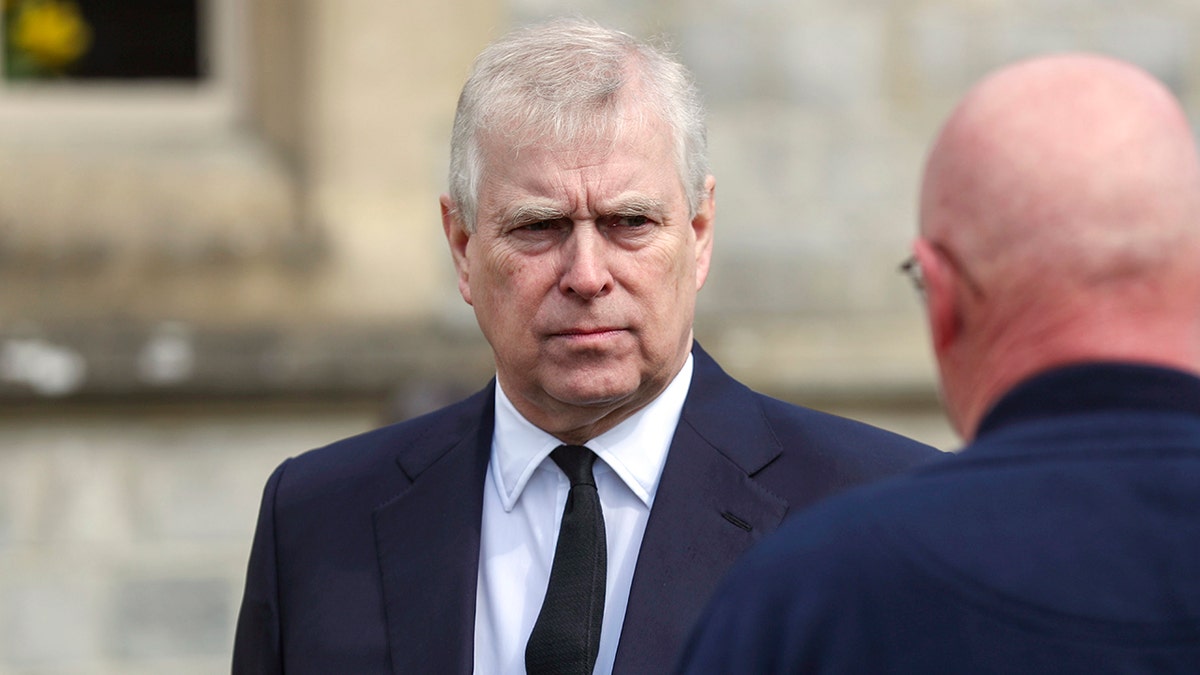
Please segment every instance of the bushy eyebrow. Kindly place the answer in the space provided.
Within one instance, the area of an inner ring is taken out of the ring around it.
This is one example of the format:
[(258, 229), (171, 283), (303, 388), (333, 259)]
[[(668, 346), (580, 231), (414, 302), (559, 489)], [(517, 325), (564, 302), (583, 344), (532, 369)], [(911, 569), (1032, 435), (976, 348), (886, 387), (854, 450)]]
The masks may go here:
[[(646, 195), (636, 194), (629, 194), (620, 196), (601, 205), (599, 215), (608, 216), (651, 216), (665, 213), (668, 207), (664, 201)], [(514, 205), (502, 212), (500, 222), (510, 225), (521, 225), (569, 218), (573, 217), (558, 207), (547, 203), (527, 202)]]
[(516, 204), (502, 213), (501, 222), (518, 225), (556, 220), (567, 217), (562, 210), (549, 204), (533, 203)]
[(667, 211), (667, 204), (660, 199), (638, 194), (623, 195), (603, 205), (603, 210), (612, 215), (621, 216), (631, 216), (661, 214)]

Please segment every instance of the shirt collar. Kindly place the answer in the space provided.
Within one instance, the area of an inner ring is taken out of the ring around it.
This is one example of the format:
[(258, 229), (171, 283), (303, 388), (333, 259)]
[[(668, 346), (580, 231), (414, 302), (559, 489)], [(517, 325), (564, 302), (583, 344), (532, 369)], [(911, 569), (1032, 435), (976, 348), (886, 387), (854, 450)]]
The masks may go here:
[[(648, 404), (613, 428), (585, 443), (603, 462), (596, 465), (596, 472), (608, 470), (617, 474), (625, 485), (648, 507), (652, 504), (663, 466), (690, 386), (693, 369), (693, 356), (689, 353), (682, 368), (663, 392)], [(497, 377), (495, 401), (495, 422), (491, 460), (491, 473), (505, 511), (512, 511), (525, 486), (546, 457), (562, 442), (534, 425), (520, 414), (505, 393)]]
[(1119, 410), (1154, 410), (1196, 414), (1200, 409), (1200, 379), (1190, 373), (1146, 364), (1119, 362), (1097, 362), (1061, 367), (1038, 374), (1019, 384), (997, 402), (982, 419), (976, 435), (981, 436), (1010, 425), (1068, 414), (1089, 413)]

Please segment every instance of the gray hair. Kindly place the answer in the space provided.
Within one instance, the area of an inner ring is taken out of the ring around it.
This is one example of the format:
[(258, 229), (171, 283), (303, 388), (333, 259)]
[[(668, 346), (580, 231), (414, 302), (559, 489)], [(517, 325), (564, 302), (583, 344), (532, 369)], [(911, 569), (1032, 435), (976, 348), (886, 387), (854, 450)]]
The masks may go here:
[[(480, 140), (501, 135), (517, 148), (542, 140), (565, 144), (612, 139), (624, 123), (618, 111), (645, 120), (648, 115), (667, 124), (674, 138), (676, 167), (693, 216), (705, 192), (704, 183), (709, 172), (703, 106), (688, 70), (663, 49), (583, 19), (555, 20), (519, 30), (486, 47), (477, 58), (459, 99), (451, 140), (449, 195), (467, 231), (475, 231), (478, 193), (484, 161)], [(632, 89), (639, 95), (633, 106), (623, 106), (623, 94)]]

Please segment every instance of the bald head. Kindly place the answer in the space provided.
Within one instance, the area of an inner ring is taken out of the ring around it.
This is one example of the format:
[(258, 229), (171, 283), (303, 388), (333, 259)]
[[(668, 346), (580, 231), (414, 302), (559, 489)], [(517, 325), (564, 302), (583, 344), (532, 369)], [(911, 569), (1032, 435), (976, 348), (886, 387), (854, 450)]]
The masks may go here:
[(981, 277), (1020, 271), (1044, 284), (1047, 276), (1086, 284), (1159, 266), (1185, 243), (1194, 247), (1200, 210), (1200, 164), (1187, 120), (1170, 93), (1152, 77), (1128, 64), (1097, 56), (1063, 55), (1026, 61), (997, 72), (974, 88), (947, 121), (930, 157), (922, 197), (922, 235), (945, 243), (974, 265)]
[[(1012, 373), (1025, 375), (1065, 362), (1103, 358), (1178, 363), (1193, 359), (1200, 344), (1200, 165), (1188, 120), (1165, 86), (1134, 66), (1108, 58), (1078, 54), (1035, 58), (997, 71), (972, 89), (946, 122), (928, 159), (921, 196), (921, 239), (931, 246), (922, 266), (936, 266), (952, 256), (954, 278), (967, 275), (977, 297), (947, 294), (946, 332), (934, 334), (946, 395), (987, 399), (1001, 393)], [(965, 382), (971, 377), (992, 377), (993, 383)], [(1163, 339), (1168, 324), (1176, 339)]]

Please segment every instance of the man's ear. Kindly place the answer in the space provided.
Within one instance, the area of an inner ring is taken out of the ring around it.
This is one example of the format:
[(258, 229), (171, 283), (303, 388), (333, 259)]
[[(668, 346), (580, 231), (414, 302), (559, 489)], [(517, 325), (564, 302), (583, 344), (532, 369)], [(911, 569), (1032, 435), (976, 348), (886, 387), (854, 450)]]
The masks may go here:
[(913, 245), (913, 250), (919, 264), (923, 280), (927, 316), (930, 328), (931, 340), (936, 354), (940, 355), (946, 352), (960, 337), (962, 330), (962, 314), (953, 271), (944, 257), (940, 255), (935, 246), (926, 239), (918, 238)]
[(449, 245), (457, 275), (460, 294), (468, 305), (472, 304), (471, 293), (469, 281), (470, 269), (470, 260), (468, 252), (468, 246), (471, 236), (462, 219), (461, 213), (451, 199), (448, 194), (443, 194), (439, 199), (444, 232)]
[(711, 174), (705, 178), (704, 190), (691, 223), (695, 239), (696, 271), (696, 285), (697, 291), (704, 285), (710, 266), (713, 243), (715, 219), (715, 178)]

